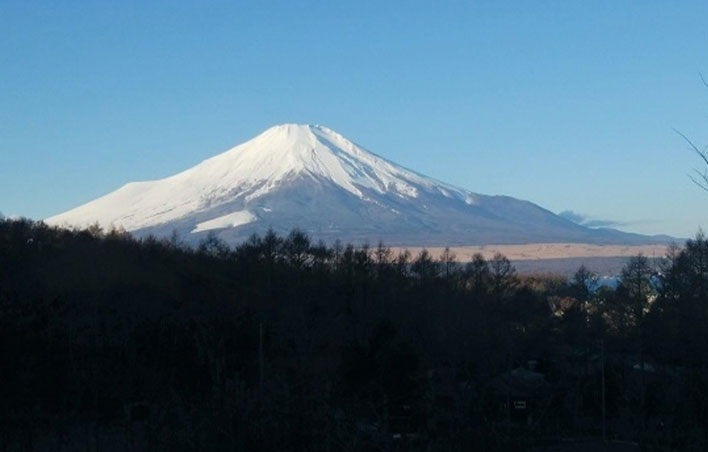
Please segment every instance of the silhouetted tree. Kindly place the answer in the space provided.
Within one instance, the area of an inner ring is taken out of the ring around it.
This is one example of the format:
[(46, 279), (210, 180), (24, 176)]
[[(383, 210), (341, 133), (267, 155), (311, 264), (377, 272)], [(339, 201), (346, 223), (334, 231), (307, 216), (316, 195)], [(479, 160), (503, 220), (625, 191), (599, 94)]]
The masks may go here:
[(430, 254), (427, 249), (423, 249), (416, 257), (411, 264), (411, 272), (415, 275), (422, 281), (428, 280), (438, 275), (438, 266)]
[(205, 254), (215, 257), (223, 258), (227, 256), (230, 251), (229, 247), (224, 241), (217, 237), (216, 233), (209, 232), (206, 238), (203, 239), (199, 242), (198, 249), (199, 252)]
[(467, 287), (472, 289), (475, 293), (480, 294), (486, 292), (491, 278), (491, 274), (488, 262), (485, 259), (482, 254), (476, 252), (473, 256), (472, 261), (465, 265), (465, 276)]
[(516, 284), (516, 271), (509, 260), (505, 256), (500, 253), (496, 253), (488, 263), (490, 272), (490, 278), (491, 290), (495, 298), (499, 300), (509, 293), (509, 292)]
[(455, 276), (458, 270), (458, 265), (455, 253), (451, 251), (449, 247), (445, 247), (439, 258), (439, 261), (442, 268), (442, 273), (448, 281)]

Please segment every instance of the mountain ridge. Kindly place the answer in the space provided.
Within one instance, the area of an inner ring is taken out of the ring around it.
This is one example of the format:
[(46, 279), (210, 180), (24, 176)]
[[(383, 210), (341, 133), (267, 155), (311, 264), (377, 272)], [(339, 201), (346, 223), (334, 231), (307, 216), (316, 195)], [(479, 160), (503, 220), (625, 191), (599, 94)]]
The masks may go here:
[(174, 175), (162, 179), (129, 183), (111, 193), (46, 220), (51, 225), (84, 227), (96, 223), (107, 229), (121, 227), (139, 236), (150, 234), (167, 237), (175, 231), (188, 242), (197, 241), (205, 234), (213, 232), (228, 242), (234, 243), (270, 228), (282, 233), (298, 227), (317, 239), (362, 242), (384, 241), (391, 244), (417, 245), (564, 242), (621, 244), (667, 242), (670, 238), (663, 236), (644, 236), (608, 229), (592, 229), (578, 225), (530, 202), (506, 196), (483, 195), (445, 183), (400, 166), (358, 145), (331, 129), (318, 125), (284, 124), (270, 128), (253, 138)]

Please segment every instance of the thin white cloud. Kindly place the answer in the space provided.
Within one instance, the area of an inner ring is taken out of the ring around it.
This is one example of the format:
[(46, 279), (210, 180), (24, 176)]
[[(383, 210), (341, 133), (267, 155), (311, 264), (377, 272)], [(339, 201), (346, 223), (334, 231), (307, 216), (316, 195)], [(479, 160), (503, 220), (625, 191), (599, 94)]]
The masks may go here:
[(558, 213), (558, 215), (568, 220), (580, 225), (591, 228), (613, 228), (626, 226), (632, 224), (630, 223), (604, 219), (595, 219), (583, 214), (569, 210)]

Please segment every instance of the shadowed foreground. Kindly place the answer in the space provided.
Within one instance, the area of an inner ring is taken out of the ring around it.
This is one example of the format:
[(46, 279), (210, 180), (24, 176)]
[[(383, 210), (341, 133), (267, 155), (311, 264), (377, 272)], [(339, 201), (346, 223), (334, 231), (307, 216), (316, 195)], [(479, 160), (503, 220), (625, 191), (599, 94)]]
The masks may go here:
[(174, 241), (136, 240), (118, 232), (60, 230), (26, 221), (0, 221), (0, 441), (6, 450), (526, 450), (565, 450), (563, 438), (601, 438), (604, 424), (607, 438), (635, 443), (648, 450), (704, 450), (708, 445), (705, 423), (708, 407), (708, 243), (701, 235), (672, 253), (660, 270), (641, 257), (629, 259), (617, 289), (594, 289), (594, 275), (581, 268), (571, 280), (553, 276), (518, 276), (506, 257), (478, 257), (461, 266), (449, 252), (434, 260), (424, 251), (414, 257), (381, 246), (374, 249), (316, 245), (296, 230), (285, 239), (269, 233), (231, 249), (212, 237), (193, 250)]

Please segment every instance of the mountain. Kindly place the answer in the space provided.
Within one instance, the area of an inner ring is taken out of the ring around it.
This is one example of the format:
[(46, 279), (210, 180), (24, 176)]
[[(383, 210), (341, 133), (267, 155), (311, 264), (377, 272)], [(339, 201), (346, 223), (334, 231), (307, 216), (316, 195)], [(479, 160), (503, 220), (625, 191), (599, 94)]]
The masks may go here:
[(670, 238), (660, 236), (652, 237), (626, 233), (610, 229), (591, 229), (574, 223), (530, 202), (506, 196), (491, 196), (474, 193), (436, 180), (399, 166), (364, 149), (331, 129), (315, 125), (286, 124), (273, 127), (250, 140), (187, 170), (160, 180), (130, 183), (98, 199), (45, 220), (50, 225), (85, 227), (98, 222), (104, 229), (121, 227), (139, 236), (150, 234), (167, 237), (175, 231), (184, 241), (195, 242), (212, 232), (230, 243), (241, 241), (254, 233), (263, 234), (269, 227), (282, 234), (297, 227), (316, 239), (375, 243), (381, 240), (390, 245), (458, 245), (569, 242), (603, 244), (637, 244), (665, 242)]

